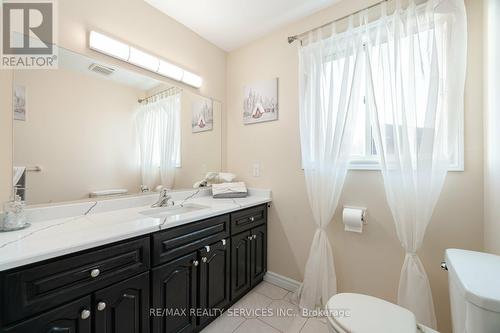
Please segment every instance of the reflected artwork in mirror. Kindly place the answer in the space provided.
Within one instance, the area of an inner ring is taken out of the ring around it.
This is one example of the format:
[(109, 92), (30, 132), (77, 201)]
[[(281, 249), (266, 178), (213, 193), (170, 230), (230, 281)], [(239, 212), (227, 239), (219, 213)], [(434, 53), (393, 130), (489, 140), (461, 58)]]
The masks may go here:
[[(218, 101), (194, 93), (189, 89), (174, 85), (166, 81), (59, 48), (59, 68), (55, 70), (18, 70), (14, 72), (13, 93), (19, 94), (19, 86), (23, 89), (24, 118), (16, 117), (14, 123), (13, 185), (19, 195), (29, 204), (41, 204), (139, 193), (146, 190), (154, 191), (162, 187), (172, 189), (192, 188), (193, 184), (210, 172), (221, 172), (222, 134), (222, 104)], [(211, 102), (211, 130), (197, 133), (193, 132), (193, 105), (198, 105), (200, 100)]]

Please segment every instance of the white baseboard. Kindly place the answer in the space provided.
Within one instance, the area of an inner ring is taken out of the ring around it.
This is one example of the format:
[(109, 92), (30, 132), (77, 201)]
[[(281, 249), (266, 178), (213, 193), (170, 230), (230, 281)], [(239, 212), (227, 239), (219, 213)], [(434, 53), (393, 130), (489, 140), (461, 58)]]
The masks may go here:
[(301, 284), (301, 282), (295, 280), (278, 274), (273, 272), (268, 271), (264, 277), (264, 281), (266, 281), (277, 286), (289, 291), (294, 292), (298, 289)]

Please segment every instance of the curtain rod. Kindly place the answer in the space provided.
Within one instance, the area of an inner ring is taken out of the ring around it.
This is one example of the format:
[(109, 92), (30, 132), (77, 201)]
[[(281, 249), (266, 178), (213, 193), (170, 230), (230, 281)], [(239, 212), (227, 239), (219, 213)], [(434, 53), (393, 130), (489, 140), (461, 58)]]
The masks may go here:
[(365, 10), (368, 10), (388, 1), (389, 0), (383, 0), (364, 8), (356, 11), (347, 15), (343, 16), (339, 18), (326, 23), (322, 25), (306, 31), (302, 33), (292, 36), (290, 36), (286, 39), (288, 39), (288, 43), (290, 44), (297, 40), (300, 40), (303, 36), (312, 31), (324, 28), (338, 21), (340, 21), (349, 17), (353, 15), (355, 15)]
[(141, 103), (148, 100), (158, 96), (161, 95), (163, 95), (171, 91), (172, 90), (178, 89), (180, 93), (181, 90), (182, 92), (182, 89), (176, 86), (173, 86), (166, 89), (152, 95), (141, 99), (138, 99), (138, 103)]

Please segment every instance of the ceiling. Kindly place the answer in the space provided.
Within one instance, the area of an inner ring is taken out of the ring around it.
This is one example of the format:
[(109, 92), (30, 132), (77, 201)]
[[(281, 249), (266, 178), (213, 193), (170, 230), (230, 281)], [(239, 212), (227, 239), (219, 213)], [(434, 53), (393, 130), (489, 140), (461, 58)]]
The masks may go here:
[(204, 38), (226, 51), (231, 51), (268, 33), (295, 20), (302, 18), (331, 5), (340, 0), (180, 0), (143, 0), (192, 30)]

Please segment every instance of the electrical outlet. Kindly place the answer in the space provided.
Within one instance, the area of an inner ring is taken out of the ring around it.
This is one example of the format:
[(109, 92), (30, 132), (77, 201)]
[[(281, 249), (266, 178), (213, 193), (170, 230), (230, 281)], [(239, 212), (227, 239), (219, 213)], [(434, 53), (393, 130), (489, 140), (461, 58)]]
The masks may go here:
[(260, 164), (258, 163), (254, 163), (252, 167), (252, 171), (253, 177), (260, 177)]

